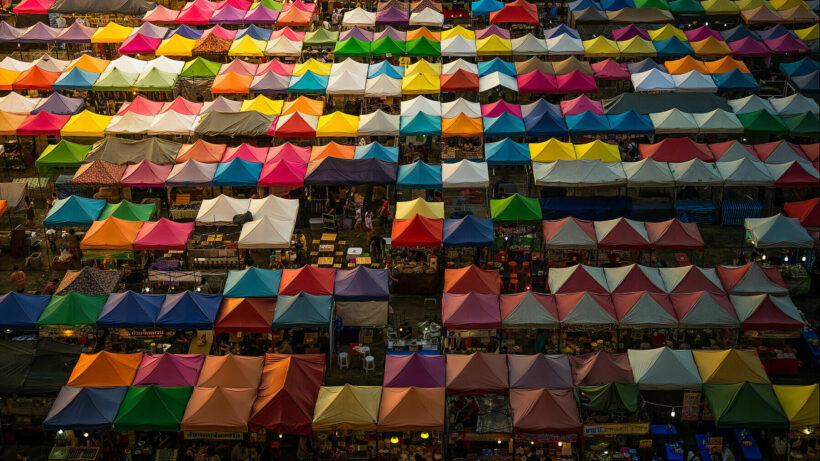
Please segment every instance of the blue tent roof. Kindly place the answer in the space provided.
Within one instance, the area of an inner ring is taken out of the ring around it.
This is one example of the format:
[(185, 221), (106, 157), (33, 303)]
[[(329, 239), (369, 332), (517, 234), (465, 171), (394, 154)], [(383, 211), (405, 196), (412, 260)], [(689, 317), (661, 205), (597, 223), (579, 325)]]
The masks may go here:
[(506, 112), (497, 117), (483, 117), (484, 133), (485, 138), (498, 137), (519, 137), (525, 135), (525, 127), (522, 119), (508, 112)]
[[(575, 29), (570, 27), (565, 24), (561, 24), (551, 29), (546, 29), (544, 32), (545, 39), (556, 37), (562, 35), (567, 34), (576, 39), (580, 39), (580, 33)], [(586, 9), (587, 7), (592, 6), (593, 8), (600, 9), (598, 3), (591, 0), (582, 0), (587, 1), (590, 5), (586, 5), (581, 9)]]
[(650, 134), (654, 133), (654, 127), (650, 118), (646, 115), (639, 114), (633, 110), (629, 110), (619, 114), (606, 116), (612, 131), (616, 134)]
[(263, 165), (262, 163), (250, 162), (244, 160), (240, 158), (235, 158), (228, 162), (218, 164), (212, 183), (215, 186), (257, 186)]
[(338, 300), (351, 301), (384, 300), (388, 300), (390, 295), (388, 285), (389, 275), (387, 269), (373, 269), (362, 266), (358, 266), (350, 270), (337, 270), (334, 285), (334, 298)]
[(567, 127), (559, 106), (550, 103), (543, 99), (539, 99), (537, 102), (522, 106), (522, 113), (527, 137), (540, 137), (545, 136), (554, 137), (567, 135)]
[(779, 66), (780, 70), (789, 77), (809, 74), (820, 69), (820, 62), (814, 60), (808, 57), (805, 57), (801, 60), (789, 63), (780, 63)]
[(112, 293), (108, 298), (96, 322), (98, 328), (121, 328), (154, 327), (158, 315), (165, 299), (165, 295), (159, 294), (141, 294), (130, 291), (122, 293)]
[(175, 29), (169, 30), (168, 36), (165, 38), (169, 38), (174, 35), (178, 35), (188, 39), (196, 40), (202, 37), (204, 31), (192, 28), (184, 24), (179, 26)]
[(417, 135), (441, 135), (441, 116), (432, 116), (423, 112), (420, 112), (411, 117), (404, 116), (400, 117), (400, 136)]
[(794, 38), (798, 38), (792, 32), (781, 24), (778, 24), (773, 27), (766, 29), (760, 30), (758, 33), (758, 37), (762, 40), (769, 40), (778, 38), (785, 35), (791, 34)]
[(653, 42), (657, 52), (658, 56), (684, 56), (694, 54), (694, 52), (688, 42), (683, 41), (676, 37), (671, 37), (667, 39)]
[(479, 76), (485, 76), (493, 73), (494, 72), (500, 72), (515, 78), (517, 74), (514, 63), (505, 61), (497, 57), (489, 61), (478, 62), (477, 64)]
[(733, 69), (732, 71), (722, 74), (712, 74), (712, 77), (716, 85), (720, 91), (756, 91), (760, 89), (759, 85), (751, 74), (744, 73), (737, 69)]
[(601, 8), (606, 11), (617, 11), (626, 8), (633, 8), (636, 6), (632, 0), (601, 0)]
[(443, 245), (446, 247), (485, 247), (492, 246), (494, 234), (493, 229), (493, 222), (491, 218), (478, 218), (472, 215), (468, 215), (460, 219), (447, 219), (444, 221), (443, 234)]
[(212, 329), (223, 297), (221, 294), (204, 294), (187, 291), (182, 293), (166, 295), (165, 299), (156, 322), (157, 327), (181, 329)]
[(815, 93), (820, 91), (820, 72), (816, 71), (807, 74), (796, 76), (791, 76), (789, 79), (791, 83), (798, 91), (806, 93)]
[(97, 81), (101, 74), (84, 70), (78, 67), (74, 67), (61, 79), (53, 84), (53, 90), (80, 90), (91, 91), (94, 83)]
[(651, 58), (647, 58), (643, 60), (636, 63), (628, 63), (627, 66), (629, 73), (632, 74), (639, 73), (650, 70), (655, 69), (666, 72), (665, 67), (660, 65)]
[(43, 295), (33, 295), (10, 292), (0, 296), (0, 329), (4, 330), (9, 329), (15, 331), (32, 331), (37, 329), (36, 324), (38, 319), (50, 301), (51, 296)]
[(56, 201), (54, 206), (50, 209), (43, 223), (45, 227), (57, 227), (66, 226), (89, 227), (99, 216), (106, 204), (106, 200), (96, 199), (91, 199), (73, 195), (64, 199), (60, 199)]
[(371, 143), (363, 146), (358, 144), (355, 149), (354, 159), (375, 158), (387, 162), (398, 163), (399, 151), (397, 146), (385, 146), (377, 142), (371, 142)]
[(276, 270), (262, 269), (255, 267), (249, 267), (248, 269), (242, 270), (233, 270), (229, 271), (223, 290), (223, 296), (231, 298), (258, 297), (277, 297), (282, 274), (282, 270)]
[(402, 189), (437, 189), (442, 188), (442, 169), (441, 165), (430, 165), (421, 161), (417, 161), (411, 164), (399, 165), (398, 172), (397, 188)]
[(368, 69), (367, 79), (375, 78), (385, 73), (389, 78), (402, 78), (404, 75), (404, 67), (394, 65), (385, 60), (375, 64), (371, 64)]
[(471, 2), (471, 11), (473, 15), (489, 15), (489, 13), (500, 10), (504, 7), (504, 3), (498, 0), (479, 0)]
[(485, 144), (485, 156), (486, 162), (490, 165), (529, 165), (531, 162), (531, 158), (528, 144), (524, 143), (518, 143), (508, 138), (498, 141)]
[(597, 10), (601, 10), (601, 6), (597, 1), (589, 0), (575, 0), (568, 4), (569, 11), (577, 11), (584, 10), (591, 7)]
[(741, 24), (737, 26), (720, 32), (722, 37), (725, 42), (731, 42), (743, 39), (744, 38), (751, 37), (757, 40), (761, 40), (758, 34), (750, 29), (744, 24)]
[(293, 296), (287, 296), (283, 295), (278, 297), (276, 306), (274, 310), (274, 318), (272, 324), (273, 328), (290, 327), (329, 327), (331, 318), (332, 308), (332, 295), (326, 295), (319, 296), (301, 292), (297, 295)]
[(307, 71), (300, 76), (292, 76), (288, 90), (295, 93), (299, 92), (304, 93), (325, 93), (329, 80), (329, 76), (318, 75), (311, 71)]
[(269, 41), (272, 31), (271, 30), (262, 28), (255, 25), (252, 25), (244, 29), (240, 29), (235, 36), (235, 40), (238, 40), (247, 35), (256, 40)]
[(597, 114), (591, 111), (587, 110), (582, 113), (565, 117), (570, 135), (598, 134), (601, 133), (607, 133), (612, 131), (606, 116)]
[(127, 386), (105, 388), (97, 387), (75, 387), (63, 386), (43, 423), (43, 429), (47, 431), (68, 430), (99, 430), (111, 429), (114, 420), (127, 390)]

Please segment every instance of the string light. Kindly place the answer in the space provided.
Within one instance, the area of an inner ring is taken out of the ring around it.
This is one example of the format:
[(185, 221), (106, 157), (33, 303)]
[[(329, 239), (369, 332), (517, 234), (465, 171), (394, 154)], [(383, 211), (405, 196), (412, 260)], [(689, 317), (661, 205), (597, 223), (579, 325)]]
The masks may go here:
[(784, 262), (788, 262), (789, 261), (789, 257), (787, 256), (784, 257)]
[(397, 444), (399, 442), (399, 438), (396, 436), (394, 436), (390, 438), (390, 442), (394, 444)]
[(671, 411), (671, 417), (675, 417), (676, 415), (676, 413), (674, 407)]

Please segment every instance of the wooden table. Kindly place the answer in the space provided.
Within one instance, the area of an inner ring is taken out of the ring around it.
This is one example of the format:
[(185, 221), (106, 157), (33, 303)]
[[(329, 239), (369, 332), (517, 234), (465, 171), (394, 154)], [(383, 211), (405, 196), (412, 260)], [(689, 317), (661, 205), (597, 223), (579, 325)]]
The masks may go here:
[(335, 241), (337, 237), (337, 234), (333, 233), (323, 233), (321, 236), (321, 241)]
[(370, 265), (371, 263), (371, 257), (357, 257), (355, 261), (357, 265)]
[(333, 257), (321, 257), (319, 258), (318, 259), (318, 265), (321, 266), (329, 266), (333, 265)]

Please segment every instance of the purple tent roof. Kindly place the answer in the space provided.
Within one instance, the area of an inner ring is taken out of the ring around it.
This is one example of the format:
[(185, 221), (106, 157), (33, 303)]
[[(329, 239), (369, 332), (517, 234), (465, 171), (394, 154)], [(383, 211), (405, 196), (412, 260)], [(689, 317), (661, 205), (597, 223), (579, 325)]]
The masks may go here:
[(269, 71), (263, 75), (255, 77), (250, 87), (250, 93), (263, 93), (267, 94), (272, 93), (287, 93), (291, 76), (278, 74)]
[(446, 366), (445, 357), (441, 355), (423, 355), (415, 353), (408, 355), (386, 355), (383, 387), (410, 387), (443, 388), (446, 384)]
[(650, 36), (646, 30), (639, 28), (632, 24), (631, 24), (623, 28), (612, 30), (612, 34), (613, 40), (618, 41), (629, 40), (636, 36), (640, 36), (642, 38), (646, 40), (650, 40)]
[(166, 27), (158, 26), (149, 22), (144, 23), (131, 33), (131, 35), (141, 34), (147, 37), (162, 39), (166, 38), (173, 33), (170, 29)]
[(498, 295), (471, 292), (467, 294), (444, 293), (442, 299), (442, 322), (447, 329), (484, 329), (501, 328), (501, 318)]
[(487, 28), (476, 30), (476, 41), (487, 37), (491, 35), (497, 35), (504, 39), (510, 39), (511, 35), (509, 30), (500, 27), (496, 25), (492, 25)]
[(321, 160), (310, 163), (305, 179), (305, 184), (314, 185), (368, 184), (391, 184), (396, 181), (397, 169), (397, 164), (385, 162), (375, 158), (355, 159), (343, 159), (332, 157), (327, 157)]
[(277, 20), (280, 13), (281, 12), (273, 10), (261, 5), (256, 8), (248, 11), (244, 18), (244, 22), (248, 24), (274, 24)]
[(394, 7), (390, 7), (377, 12), (375, 22), (377, 25), (384, 24), (407, 24), (409, 21), (409, 12)]
[(90, 42), (92, 35), (96, 32), (96, 28), (84, 26), (78, 22), (74, 22), (72, 25), (64, 29), (57, 38), (57, 41), (63, 43), (86, 43)]
[(198, 354), (179, 354), (166, 353), (162, 354), (145, 354), (134, 377), (133, 386), (148, 386), (153, 384), (160, 386), (195, 386), (197, 382), (201, 368), (204, 362), (204, 355)]
[(170, 32), (170, 36), (177, 35), (189, 39), (197, 40), (203, 35), (204, 31), (202, 30), (194, 29), (188, 26), (183, 24), (177, 28), (169, 31)]
[(180, 164), (174, 165), (172, 171), (165, 180), (166, 187), (177, 186), (204, 187), (211, 186), (218, 164), (216, 163), (204, 163), (193, 160), (188, 160)]
[(350, 270), (337, 270), (336, 274), (334, 290), (334, 297), (338, 300), (362, 301), (367, 300), (389, 300), (388, 273), (387, 269), (373, 269), (362, 266), (358, 266)]
[(771, 56), (771, 51), (767, 48), (763, 42), (757, 40), (752, 37), (746, 37), (742, 39), (727, 43), (735, 56), (756, 57)]
[(72, 115), (78, 113), (83, 106), (84, 102), (84, 98), (71, 98), (64, 96), (58, 92), (55, 92), (46, 98), (42, 99), (40, 103), (31, 112), (31, 114), (36, 114), (41, 111), (45, 111), (53, 114), (62, 115)]
[(0, 24), (0, 42), (14, 41), (18, 40), (21, 35), (25, 32), (25, 29), (17, 28), (10, 25), (5, 21), (1, 21)]
[(388, 26), (382, 31), (376, 33), (373, 38), (373, 42), (379, 40), (385, 37), (389, 37), (394, 40), (401, 41), (406, 41), (406, 32), (397, 30), (391, 26)]
[(363, 41), (373, 41), (373, 32), (362, 28), (358, 26), (354, 26), (354, 27), (340, 33), (339, 41), (343, 41), (349, 38), (356, 38)]
[(227, 3), (224, 7), (216, 11), (210, 20), (210, 24), (241, 24), (245, 22), (244, 19), (246, 12), (237, 8)]
[(570, 27), (564, 24), (562, 24), (554, 28), (546, 29), (544, 32), (545, 40), (560, 35), (567, 34), (577, 39), (580, 39), (580, 35), (577, 30)]
[(562, 354), (554, 355), (537, 354), (533, 355), (508, 355), (508, 364), (510, 388), (519, 389), (538, 389), (542, 388), (553, 389), (567, 389), (573, 386), (570, 364), (566, 355)]
[(20, 42), (27, 43), (46, 43), (55, 41), (57, 36), (62, 32), (62, 29), (54, 28), (47, 25), (41, 22), (36, 22), (35, 24), (26, 29), (24, 33), (19, 38)]
[(764, 39), (764, 43), (773, 53), (784, 54), (788, 54), (802, 52), (809, 52), (810, 50), (806, 44), (791, 34), (786, 34), (774, 39)]
[(768, 29), (757, 31), (758, 36), (763, 40), (765, 40), (777, 38), (787, 34), (793, 34), (786, 27), (781, 24), (778, 24)]
[(702, 26), (695, 29), (688, 30), (684, 32), (689, 42), (693, 42), (700, 41), (712, 37), (719, 41), (723, 41), (722, 35), (717, 31), (712, 29), (707, 26)]

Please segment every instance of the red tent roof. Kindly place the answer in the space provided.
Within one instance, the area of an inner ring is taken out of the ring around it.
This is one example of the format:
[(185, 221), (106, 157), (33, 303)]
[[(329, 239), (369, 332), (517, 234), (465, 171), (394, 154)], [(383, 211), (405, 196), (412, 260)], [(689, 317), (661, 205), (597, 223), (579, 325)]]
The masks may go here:
[(291, 162), (308, 164), (312, 150), (311, 147), (293, 145), (289, 142), (285, 142), (284, 144), (276, 146), (270, 147), (268, 154), (266, 158), (266, 162), (272, 162), (281, 160), (285, 160)]
[(630, 74), (627, 69), (612, 58), (606, 58), (608, 59), (591, 64), (595, 79), (600, 80), (630, 80)]
[(645, 227), (652, 247), (656, 249), (686, 249), (703, 250), (705, 247), (703, 240), (698, 228), (697, 223), (684, 223), (675, 218), (664, 222), (646, 222)]
[[(669, 296), (677, 318), (683, 328), (689, 325), (696, 325), (699, 327), (716, 326), (729, 326), (723, 322), (733, 319), (735, 327), (737, 320), (737, 316), (731, 303), (725, 294), (716, 294), (702, 291), (687, 293), (673, 293)], [(697, 306), (708, 307), (708, 309), (713, 309), (715, 305), (722, 309), (724, 313), (712, 310), (701, 310), (694, 312), (693, 311)], [(692, 313), (693, 318), (686, 318)]]
[[(568, 276), (562, 277), (563, 282), (558, 286), (549, 286), (550, 291), (554, 293), (573, 293), (589, 291), (595, 293), (608, 293), (609, 291), (605, 284), (605, 279), (602, 268), (592, 267), (579, 264), (568, 268), (560, 268), (561, 272), (567, 271), (571, 273)], [(552, 271), (557, 269), (549, 269)]]
[(787, 216), (797, 218), (804, 227), (820, 227), (820, 197), (808, 200), (796, 202), (789, 202), (784, 204), (784, 211)]
[(333, 295), (335, 276), (335, 269), (331, 268), (321, 268), (313, 266), (304, 266), (298, 269), (284, 269), (282, 275), (279, 290), (279, 295), (296, 295), (302, 292), (314, 295)]
[(206, 0), (195, 0), (187, 3), (180, 12), (175, 21), (178, 24), (193, 24), (202, 25), (209, 24), (211, 17), (216, 9), (217, 3)]
[(12, 84), (12, 89), (25, 89), (48, 90), (52, 89), (54, 82), (60, 77), (61, 73), (47, 71), (36, 65), (22, 72)]
[[(637, 291), (635, 292), (613, 293), (611, 299), (616, 312), (618, 321), (621, 322), (633, 309), (644, 296), (648, 296), (667, 313), (673, 318), (677, 318), (675, 311), (667, 294), (648, 291)], [(644, 323), (642, 322), (634, 322), (637, 323)]]
[(205, 103), (201, 102), (195, 102), (188, 100), (181, 96), (179, 96), (171, 102), (165, 102), (161, 111), (163, 113), (169, 111), (173, 111), (183, 115), (199, 115), (200, 112)]
[(538, 13), (536, 5), (523, 0), (514, 0), (514, 2), (506, 3), (501, 10), (490, 13), (490, 20), (491, 24), (511, 23), (517, 23), (538, 24)]
[(214, 327), (216, 333), (233, 333), (237, 332), (256, 333), (270, 333), (276, 300), (272, 298), (224, 298), (219, 311)]
[(129, 112), (133, 112), (142, 115), (156, 115), (161, 112), (165, 103), (158, 101), (152, 101), (142, 96), (138, 96), (130, 102), (124, 102), (120, 108), (116, 115), (122, 116)]
[(508, 389), (508, 371), (506, 354), (475, 353), (467, 355), (447, 354), (446, 359), (446, 380), (448, 392), (495, 392), (506, 393)]
[(444, 292), (463, 294), (474, 292), (486, 294), (500, 294), (500, 276), (498, 270), (483, 270), (474, 265), (471, 265), (466, 267), (458, 269), (446, 269), (444, 279)]
[(264, 164), (259, 181), (259, 186), (298, 187), (304, 186), (304, 179), (306, 172), (307, 164), (288, 161), (286, 160), (279, 160)]
[(187, 243), (193, 231), (194, 227), (194, 222), (175, 222), (162, 217), (159, 221), (154, 221), (144, 222), (135, 240), (134, 245), (134, 250), (186, 250)]
[(610, 293), (624, 293), (642, 291), (646, 291), (659, 293), (666, 292), (663, 283), (657, 268), (631, 264), (633, 265), (609, 268), (604, 268)]
[[(546, 245), (555, 248), (562, 248), (569, 249), (574, 248), (593, 249), (597, 247), (597, 237), (595, 231), (593, 222), (570, 217), (561, 219), (553, 221), (549, 220), (543, 221), (543, 239)], [(578, 228), (582, 232), (577, 232)], [(565, 232), (568, 230), (572, 232)]]
[(262, 428), (275, 433), (301, 435), (310, 435), (315, 403), (325, 374), (325, 356), (320, 354), (283, 355), (277, 354), (266, 354), (260, 387), (252, 409), (249, 424), (250, 428), (255, 431)]
[(443, 219), (429, 219), (420, 215), (416, 215), (409, 219), (394, 219), (391, 236), (391, 246), (395, 248), (408, 247), (438, 247), (442, 246)]
[[(793, 151), (796, 157), (805, 160), (809, 160), (799, 145), (797, 145), (784, 140), (777, 141), (761, 144), (754, 145), (752, 146), (758, 158), (762, 161), (766, 162), (769, 158), (781, 145)], [(778, 163), (776, 160), (772, 163)]]
[[(724, 142), (707, 144), (714, 157), (716, 161), (721, 159), (726, 152), (738, 141), (734, 140)], [(759, 158), (758, 157), (753, 146), (744, 144), (740, 144), (755, 158)]]
[(463, 69), (460, 69), (451, 74), (442, 75), (440, 78), (440, 85), (441, 91), (445, 92), (450, 91), (454, 92), (461, 91), (470, 91), (468, 92), (478, 91), (479, 85), (479, 78), (477, 74), (471, 73)]
[(685, 162), (696, 158), (707, 162), (715, 160), (709, 148), (706, 144), (694, 142), (691, 138), (686, 137), (678, 138), (671, 137), (654, 144), (639, 144), (639, 151), (642, 158), (651, 158), (656, 161), (669, 162)]
[(34, 136), (39, 135), (59, 135), (62, 128), (67, 122), (71, 116), (69, 115), (56, 115), (45, 111), (41, 111), (34, 115), (29, 115), (21, 124), (17, 129), (17, 135), (30, 135)]
[(125, 187), (165, 187), (165, 181), (172, 169), (174, 165), (160, 165), (146, 160), (144, 160), (139, 163), (127, 166), (126, 170), (120, 180), (120, 186)]
[(579, 386), (596, 386), (606, 384), (613, 382), (628, 383), (634, 382), (634, 380), (629, 359), (626, 353), (610, 353), (600, 351), (581, 355), (569, 356), (570, 362), (572, 369), (574, 385)]
[(530, 292), (524, 292), (520, 293), (515, 293), (499, 295), (499, 304), (502, 320), (510, 316), (518, 307), (528, 294), (531, 294), (534, 298), (550, 315), (556, 319), (558, 318), (558, 314), (555, 302), (554, 296), (549, 294)]
[(785, 169), (775, 179), (775, 187), (816, 187), (818, 181), (816, 171), (814, 175), (807, 169), (812, 167), (804, 162), (790, 161)]
[[(704, 274), (704, 269), (693, 265), (683, 267), (663, 268), (660, 269), (666, 288), (669, 293), (689, 293), (703, 290), (716, 294), (725, 294), (723, 287), (718, 285)], [(714, 271), (714, 269), (706, 269), (710, 271)]]
[(596, 221), (594, 225), (598, 239), (598, 248), (603, 249), (627, 249), (634, 250), (650, 248), (650, 243), (640, 231), (645, 231), (645, 227), (643, 222), (635, 221), (624, 218), (617, 218), (616, 220), (604, 221)]
[(717, 268), (718, 275), (726, 291), (733, 294), (749, 294), (770, 293), (774, 292), (783, 293), (788, 291), (781, 275), (775, 267), (761, 267), (754, 263), (750, 263), (742, 266), (731, 266), (719, 265)]
[(813, 162), (817, 162), (820, 161), (820, 143), (814, 143), (812, 144), (801, 144), (800, 147), (806, 155), (809, 160)]
[(805, 325), (800, 317), (800, 313), (788, 296), (776, 297), (767, 294), (754, 296), (732, 296), (731, 300), (741, 319), (741, 327), (745, 330), (802, 330)]
[(612, 324), (617, 323), (617, 316), (609, 294), (603, 294), (584, 292), (576, 293), (559, 293), (555, 295), (556, 305), (559, 315), (559, 319), (562, 324), (591, 324), (595, 325)]
[(280, 125), (278, 125), (279, 120), (272, 125), (269, 135), (279, 137), (316, 137), (316, 128), (305, 120), (300, 112), (294, 113)]
[(475, 292), (465, 294), (445, 293), (442, 298), (442, 319), (444, 326), (448, 329), (492, 329), (501, 327), (501, 320), (498, 297), (494, 294), (483, 294)]
[(581, 424), (576, 401), (572, 390), (568, 389), (553, 390), (545, 389), (511, 389), (510, 394), (510, 405), (513, 415), (513, 426), (516, 433), (548, 434), (575, 433), (580, 432)]

